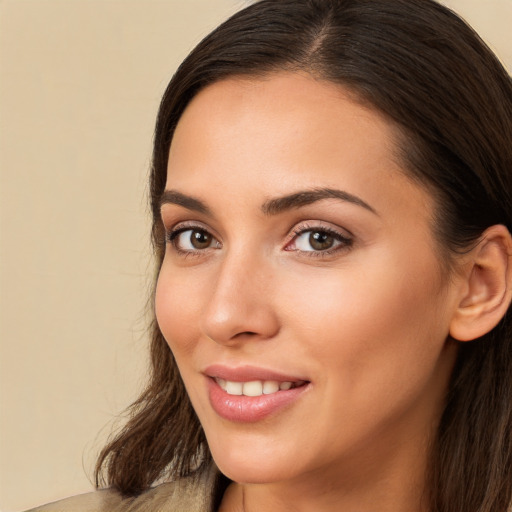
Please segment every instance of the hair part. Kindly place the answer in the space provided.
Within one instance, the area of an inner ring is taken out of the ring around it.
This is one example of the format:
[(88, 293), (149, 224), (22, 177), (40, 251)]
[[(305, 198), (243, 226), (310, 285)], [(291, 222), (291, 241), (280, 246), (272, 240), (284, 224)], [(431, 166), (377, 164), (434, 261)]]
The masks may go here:
[[(206, 37), (178, 68), (162, 99), (156, 126), (151, 177), (152, 235), (158, 269), (166, 249), (159, 207), (165, 186), (169, 148), (179, 119), (194, 95), (210, 84), (235, 75), (259, 77), (283, 70), (304, 72), (344, 87), (360, 100), (396, 123), (400, 155), (408, 176), (429, 189), (436, 202), (434, 230), (443, 260), (448, 266), (491, 225), (503, 224), (512, 232), (512, 82), (510, 76), (477, 34), (454, 13), (432, 0), (262, 0), (237, 13)], [(493, 512), (509, 509), (512, 499), (512, 317), (510, 309), (497, 327), (478, 340), (461, 345), (437, 433), (432, 442), (427, 489), (431, 512)], [(123, 431), (102, 451), (97, 464), (96, 483), (112, 485), (126, 495), (140, 494), (160, 477), (176, 478), (204, 471), (211, 461), (204, 434), (190, 403), (171, 352), (155, 321), (151, 345), (151, 383), (130, 409), (131, 417)]]

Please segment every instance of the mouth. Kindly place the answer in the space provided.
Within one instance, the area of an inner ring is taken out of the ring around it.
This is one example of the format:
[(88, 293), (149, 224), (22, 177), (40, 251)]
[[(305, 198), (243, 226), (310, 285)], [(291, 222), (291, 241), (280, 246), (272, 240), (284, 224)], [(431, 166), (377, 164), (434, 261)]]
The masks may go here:
[(238, 423), (253, 423), (275, 415), (294, 406), (311, 389), (311, 382), (301, 377), (296, 377), (265, 369), (247, 366), (235, 368), (231, 368), (220, 365), (215, 365), (206, 369), (205, 374), (210, 404), (217, 415), (226, 420)]
[(270, 395), (282, 391), (286, 391), (306, 385), (307, 381), (302, 380), (296, 381), (259, 380), (253, 380), (244, 382), (228, 380), (218, 377), (213, 378), (220, 388), (228, 394), (237, 396), (258, 397), (264, 395)]

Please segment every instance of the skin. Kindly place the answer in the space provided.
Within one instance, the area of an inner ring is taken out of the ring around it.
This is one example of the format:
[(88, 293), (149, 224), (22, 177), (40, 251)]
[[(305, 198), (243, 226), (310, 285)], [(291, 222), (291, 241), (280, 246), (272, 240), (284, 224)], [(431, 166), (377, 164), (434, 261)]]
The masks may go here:
[[(167, 231), (197, 227), (212, 236), (211, 244), (199, 250), (190, 245), (190, 231), (185, 231), (168, 243), (157, 286), (156, 309), (158, 323), (176, 358), (183, 379), (219, 469), (235, 482), (225, 494), (221, 511), (416, 511), (425, 510), (422, 503), (428, 439), (436, 425), (456, 354), (455, 342), (446, 342), (464, 284), (457, 274), (446, 280), (432, 232), (433, 201), (428, 192), (411, 181), (395, 156), (394, 127), (380, 114), (354, 101), (344, 88), (305, 75), (282, 72), (263, 78), (228, 79), (207, 87), (194, 98), (179, 121), (170, 149), (167, 188), (201, 200), (209, 212), (170, 202), (162, 205), (162, 218)], [(273, 415), (255, 423), (234, 423), (218, 417), (209, 402), (203, 369), (214, 362), (233, 367), (249, 364), (307, 378), (309, 387), (295, 403)], [(319, 188), (340, 189), (362, 200), (372, 210), (350, 201), (330, 198), (270, 215), (261, 211), (268, 200), (298, 191)], [(334, 241), (335, 251), (313, 250), (308, 235), (328, 228), (351, 241)], [(312, 230), (298, 236), (294, 231)]]

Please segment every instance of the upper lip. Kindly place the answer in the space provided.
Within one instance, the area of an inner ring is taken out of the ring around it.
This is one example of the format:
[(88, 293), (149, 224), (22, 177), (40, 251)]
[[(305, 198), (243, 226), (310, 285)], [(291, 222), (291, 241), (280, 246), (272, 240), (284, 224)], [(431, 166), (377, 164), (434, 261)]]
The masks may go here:
[(247, 365), (232, 367), (225, 366), (221, 364), (214, 364), (207, 367), (203, 372), (208, 377), (224, 379), (224, 380), (236, 382), (246, 382), (259, 380), (261, 381), (296, 382), (307, 381), (309, 380), (300, 376), (282, 373), (279, 371)]

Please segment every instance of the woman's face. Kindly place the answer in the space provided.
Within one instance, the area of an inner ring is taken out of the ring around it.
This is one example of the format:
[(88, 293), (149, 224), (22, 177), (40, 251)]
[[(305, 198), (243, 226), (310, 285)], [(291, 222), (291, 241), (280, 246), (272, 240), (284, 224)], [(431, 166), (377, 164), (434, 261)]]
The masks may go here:
[(226, 475), (239, 482), (272, 482), (341, 474), (371, 478), (372, 472), (423, 463), (425, 441), (436, 420), (454, 360), (456, 348), (446, 343), (451, 317), (457, 305), (456, 280), (444, 277), (432, 233), (433, 203), (428, 193), (408, 179), (394, 154), (393, 128), (379, 113), (355, 103), (341, 87), (298, 74), (284, 72), (261, 79), (230, 79), (211, 85), (196, 96), (180, 119), (170, 150), (167, 184), (160, 211), (169, 237), (156, 291), (156, 310), (159, 326), (174, 354), (190, 398), (205, 431), (215, 462)]

